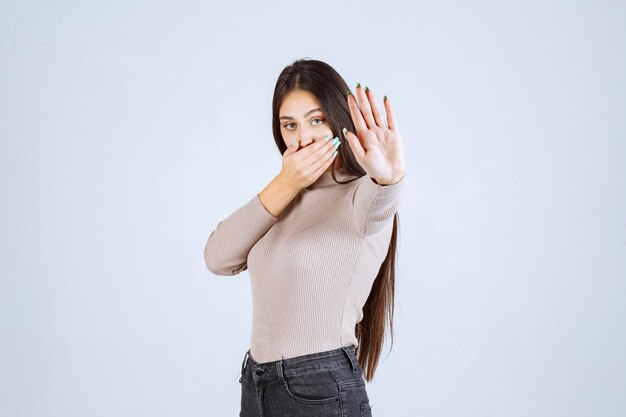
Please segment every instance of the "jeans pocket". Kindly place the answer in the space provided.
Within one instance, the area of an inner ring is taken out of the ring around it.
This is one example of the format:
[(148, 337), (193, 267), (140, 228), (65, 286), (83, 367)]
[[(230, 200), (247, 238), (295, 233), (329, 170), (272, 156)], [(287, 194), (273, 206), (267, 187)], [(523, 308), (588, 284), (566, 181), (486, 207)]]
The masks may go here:
[(347, 366), (348, 367), (343, 367), (337, 368), (330, 370), (336, 380), (340, 386), (342, 388), (361, 387), (366, 385), (363, 375), (358, 367), (354, 372), (351, 367)]
[(361, 417), (372, 417), (371, 407), (370, 405), (366, 403), (362, 403), (360, 406), (361, 413)]
[(331, 403), (335, 401), (339, 401), (339, 395), (340, 393), (339, 386), (332, 373), (328, 369), (317, 371), (299, 375), (294, 375), (289, 377), (285, 377), (285, 383), (281, 386), (287, 394), (293, 399), (298, 402), (306, 404), (324, 404)]

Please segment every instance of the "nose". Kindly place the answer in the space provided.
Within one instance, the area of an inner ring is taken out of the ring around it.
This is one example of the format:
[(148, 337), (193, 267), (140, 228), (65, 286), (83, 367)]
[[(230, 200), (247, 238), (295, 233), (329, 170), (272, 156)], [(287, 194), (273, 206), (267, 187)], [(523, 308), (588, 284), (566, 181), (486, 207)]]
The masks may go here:
[(299, 139), (299, 142), (301, 147), (305, 147), (317, 140), (322, 140), (326, 137), (332, 134), (328, 133), (328, 134), (324, 134), (320, 136), (318, 134), (317, 136), (313, 134), (302, 134)]
[(312, 143), (314, 140), (315, 139), (311, 136), (307, 136), (305, 137), (301, 137), (299, 141), (301, 147), (305, 147)]

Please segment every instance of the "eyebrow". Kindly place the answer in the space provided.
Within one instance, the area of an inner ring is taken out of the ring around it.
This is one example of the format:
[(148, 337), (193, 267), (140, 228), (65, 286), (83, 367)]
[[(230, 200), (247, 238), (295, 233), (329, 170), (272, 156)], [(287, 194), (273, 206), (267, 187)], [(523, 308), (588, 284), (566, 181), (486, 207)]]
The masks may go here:
[[(310, 110), (304, 114), (304, 116), (305, 118), (312, 113), (317, 111), (321, 111), (321, 108), (316, 108), (311, 110)], [(285, 119), (290, 120), (294, 120), (294, 117), (290, 116), (282, 116), (278, 119), (281, 120)]]

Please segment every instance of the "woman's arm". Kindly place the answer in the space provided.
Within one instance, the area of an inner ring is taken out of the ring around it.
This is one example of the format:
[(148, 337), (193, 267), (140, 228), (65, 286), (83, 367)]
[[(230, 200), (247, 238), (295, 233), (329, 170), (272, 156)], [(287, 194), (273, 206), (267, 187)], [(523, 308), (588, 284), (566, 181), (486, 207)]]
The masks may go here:
[(300, 189), (294, 186), (290, 183), (282, 178), (279, 173), (259, 194), (259, 197), (263, 205), (270, 214), (277, 218), (280, 214), (289, 204), (295, 197), (299, 193)]
[(235, 275), (247, 269), (247, 258), (250, 250), (259, 239), (276, 223), (279, 215), (299, 192), (291, 186), (278, 175), (265, 188), (261, 193), (257, 194), (244, 205), (221, 221), (211, 233), (204, 248), (204, 258), (207, 269), (217, 275)]
[(375, 180), (367, 175), (359, 179), (353, 193), (353, 208), (352, 217), (357, 235), (362, 239), (380, 232), (399, 209), (401, 191), (405, 180), (403, 175), (401, 179), (393, 183), (385, 185)]
[(371, 90), (366, 87), (364, 91), (357, 83), (356, 93), (348, 92), (348, 104), (357, 133), (356, 135), (344, 128), (343, 132), (358, 162), (368, 175), (359, 179), (353, 194), (353, 219), (356, 233), (362, 238), (379, 232), (398, 209), (401, 189), (405, 179), (403, 141), (390, 103), (386, 96), (383, 101), (387, 117), (386, 123)]

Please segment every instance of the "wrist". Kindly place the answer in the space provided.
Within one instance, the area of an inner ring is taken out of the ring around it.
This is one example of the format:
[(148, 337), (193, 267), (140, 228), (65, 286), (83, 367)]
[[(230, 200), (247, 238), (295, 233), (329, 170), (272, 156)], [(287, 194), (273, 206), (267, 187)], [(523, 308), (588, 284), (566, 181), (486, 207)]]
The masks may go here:
[(401, 181), (404, 177), (404, 173), (400, 173), (402, 174), (394, 176), (390, 179), (378, 179), (372, 178), (376, 183), (383, 186), (392, 185), (393, 185)]
[(299, 188), (286, 178), (284, 176), (281, 171), (272, 181), (282, 189), (288, 192), (297, 194), (300, 190), (300, 188)]

